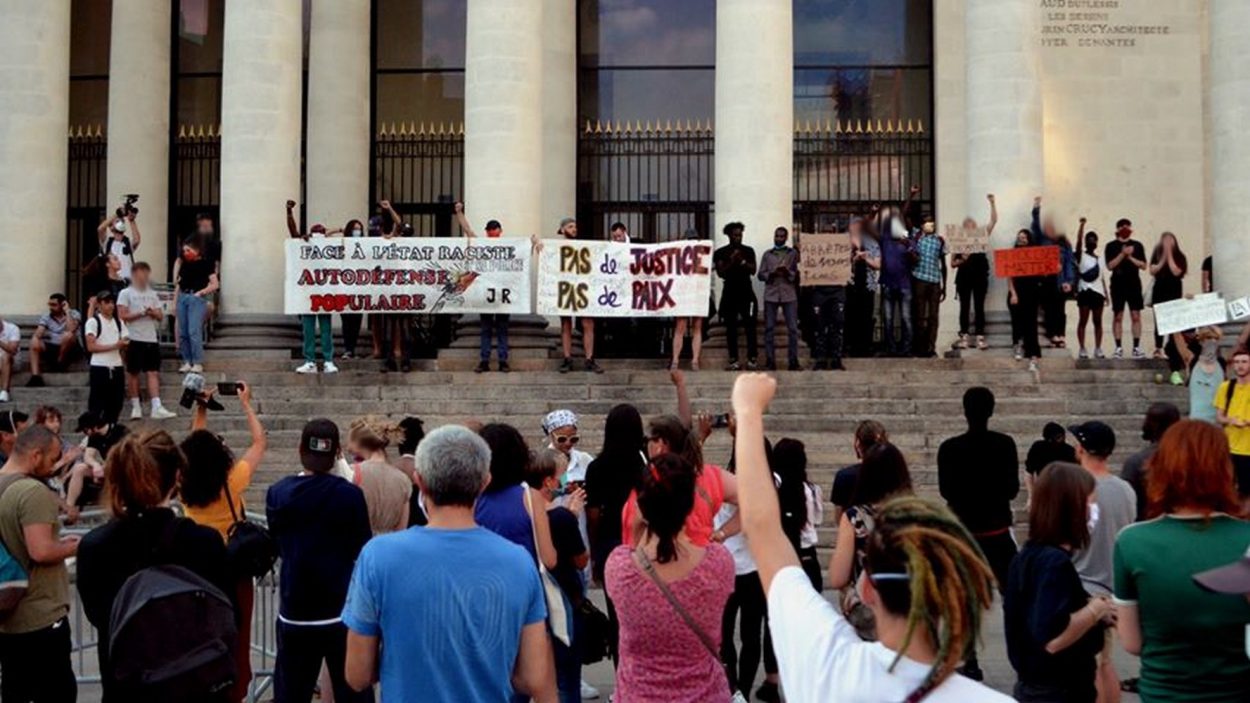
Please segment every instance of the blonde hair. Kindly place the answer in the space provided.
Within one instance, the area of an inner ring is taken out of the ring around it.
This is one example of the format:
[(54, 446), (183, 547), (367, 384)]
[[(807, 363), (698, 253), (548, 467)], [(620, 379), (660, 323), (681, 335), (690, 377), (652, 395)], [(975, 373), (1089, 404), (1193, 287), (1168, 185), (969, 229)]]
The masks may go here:
[(406, 436), (404, 430), (397, 424), (385, 418), (373, 415), (367, 415), (354, 420), (349, 424), (348, 440), (365, 451), (375, 452), (385, 450), (390, 444), (402, 441)]
[(1197, 339), (1200, 341), (1217, 341), (1222, 340), (1223, 334), (1222, 330), (1218, 327), (1212, 326), (1206, 326), (1199, 328), (1197, 334)]

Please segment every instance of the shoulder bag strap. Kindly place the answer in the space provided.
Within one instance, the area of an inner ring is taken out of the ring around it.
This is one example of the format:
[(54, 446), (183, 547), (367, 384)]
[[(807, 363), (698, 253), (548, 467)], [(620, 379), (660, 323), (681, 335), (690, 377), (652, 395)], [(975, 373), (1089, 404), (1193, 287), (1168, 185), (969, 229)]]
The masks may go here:
[[(243, 518), (241, 519), (235, 509), (235, 505), (232, 496), (229, 485), (229, 476), (227, 473), (227, 480), (223, 488), (225, 492), (228, 506), (232, 517), (233, 523), (237, 523), (246, 521), (246, 512), (244, 508), (243, 512)], [(234, 470), (232, 466), (230, 470)]]
[(669, 588), (660, 578), (649, 558), (645, 554), (641, 546), (634, 550), (635, 559), (640, 568), (651, 580), (657, 586), (664, 597), (687, 626), (698, 638), (705, 648), (713, 657), (716, 661), (720, 662), (720, 653), (706, 633), (681, 605)]
[(545, 566), (542, 562), (541, 554), (538, 543), (536, 524), (534, 514), (534, 509), (530, 493), (530, 489), (528, 485), (522, 484), (525, 507), (529, 516), (531, 524), (531, 535), (534, 548), (534, 553), (540, 572), (546, 572)]

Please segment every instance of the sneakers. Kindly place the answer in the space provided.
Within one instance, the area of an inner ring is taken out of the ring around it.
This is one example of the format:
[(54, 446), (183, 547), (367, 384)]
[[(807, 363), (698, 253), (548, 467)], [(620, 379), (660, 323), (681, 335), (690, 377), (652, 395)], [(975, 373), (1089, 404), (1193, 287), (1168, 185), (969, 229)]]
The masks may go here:
[(36, 388), (45, 387), (45, 382), (41, 375), (32, 375), (28, 380), (25, 387), (32, 388)]
[(306, 362), (295, 369), (295, 373), (300, 374), (317, 374), (317, 368), (315, 362)]
[(725, 371), (736, 372), (741, 371), (741, 366), (739, 362), (735, 360), (730, 362), (726, 367)]
[(204, 370), (203, 364), (192, 364), (189, 371), (192, 373), (202, 373)]
[(480, 374), (490, 371), (489, 361), (482, 361), (474, 368), (474, 373)]
[(1181, 386), (1185, 385), (1184, 376), (1178, 371), (1173, 371), (1170, 377), (1170, 381), (1171, 385), (1177, 386)]
[(1016, 345), (1014, 349), (1013, 355), (1015, 360), (1019, 361), (1023, 360), (1023, 351), (1021, 345)]
[(1032, 373), (1038, 373), (1039, 369), (1038, 363), (1036, 359), (1030, 359), (1028, 366), (1028, 371)]
[(977, 349), (983, 351), (988, 350), (989, 346), (985, 337), (986, 336), (977, 336)]
[(1132, 358), (1138, 360), (1147, 358), (1145, 352), (1139, 347), (1134, 347), (1132, 353)]
[(598, 374), (602, 374), (606, 371), (593, 359), (586, 359), (584, 368), (588, 372), (592, 372)]
[(1124, 355), (1123, 348), (1120, 346), (1116, 346), (1112, 356), (1116, 359), (1123, 359)]
[(176, 413), (166, 409), (162, 406), (158, 406), (151, 411), (151, 418), (154, 420), (159, 420), (172, 419), (177, 417)]
[(1100, 348), (1095, 350), (1095, 358), (1101, 360), (1106, 359), (1106, 355), (1104, 351)]
[(1090, 357), (1088, 351), (1084, 348), (1080, 348), (1078, 355), (1078, 359), (1083, 360), (1088, 360)]
[(573, 363), (571, 358), (566, 357), (562, 362), (559, 368), (559, 373), (566, 374), (573, 370)]
[(141, 406), (137, 403), (132, 403), (132, 408), (129, 417), (132, 420), (141, 420), (143, 417)]
[(331, 361), (326, 361), (323, 365), (322, 371), (327, 374), (331, 374), (338, 373), (339, 371), (338, 367)]
[(754, 371), (758, 370), (758, 363), (754, 360), (749, 360), (746, 365), (747, 371)]
[(599, 690), (594, 687), (584, 680), (580, 681), (580, 696), (582, 700), (591, 700), (598, 699), (601, 695)]
[(7, 403), (11, 401), (10, 393), (6, 390), (0, 390), (0, 403)]
[(967, 349), (969, 346), (968, 339), (968, 335), (965, 333), (961, 333), (956, 341), (953, 346), (953, 349), (961, 350), (962, 349)]
[(498, 367), (499, 372), (504, 373), (510, 373), (511, 370), (509, 364), (506, 360), (500, 360)]
[(189, 373), (192, 369), (192, 364), (184, 362), (178, 369), (178, 373)]

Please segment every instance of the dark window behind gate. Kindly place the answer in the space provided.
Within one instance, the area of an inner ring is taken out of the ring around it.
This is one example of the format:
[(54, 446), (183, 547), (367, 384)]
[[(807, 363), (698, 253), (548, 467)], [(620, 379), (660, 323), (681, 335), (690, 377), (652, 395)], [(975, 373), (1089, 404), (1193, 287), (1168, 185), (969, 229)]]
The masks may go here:
[(65, 292), (72, 304), (85, 311), (85, 299), (90, 293), (83, 289), (82, 270), (100, 250), (98, 242), (97, 227), (106, 214), (106, 181), (107, 141), (100, 126), (72, 129), (69, 138), (67, 221), (67, 255), (65, 277), (67, 288)]
[(169, 252), (170, 264), (180, 254), (182, 241), (195, 231), (196, 217), (201, 214), (209, 215), (216, 224), (220, 226), (221, 129), (209, 125), (181, 125), (173, 145), (173, 155), (169, 220)]
[(460, 236), (453, 219), (453, 205), (461, 196), (464, 187), (463, 166), (464, 139), (463, 124), (414, 124), (384, 125), (374, 139), (373, 174), (371, 197), (375, 202), (386, 198), (407, 224), (412, 224), (416, 236)]

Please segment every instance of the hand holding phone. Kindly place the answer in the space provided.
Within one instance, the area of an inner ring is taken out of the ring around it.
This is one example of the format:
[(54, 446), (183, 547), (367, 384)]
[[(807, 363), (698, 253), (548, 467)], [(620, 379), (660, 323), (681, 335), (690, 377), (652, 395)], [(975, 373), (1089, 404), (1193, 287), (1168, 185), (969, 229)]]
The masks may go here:
[(223, 396), (237, 396), (241, 385), (237, 382), (219, 382), (217, 385), (217, 394)]

